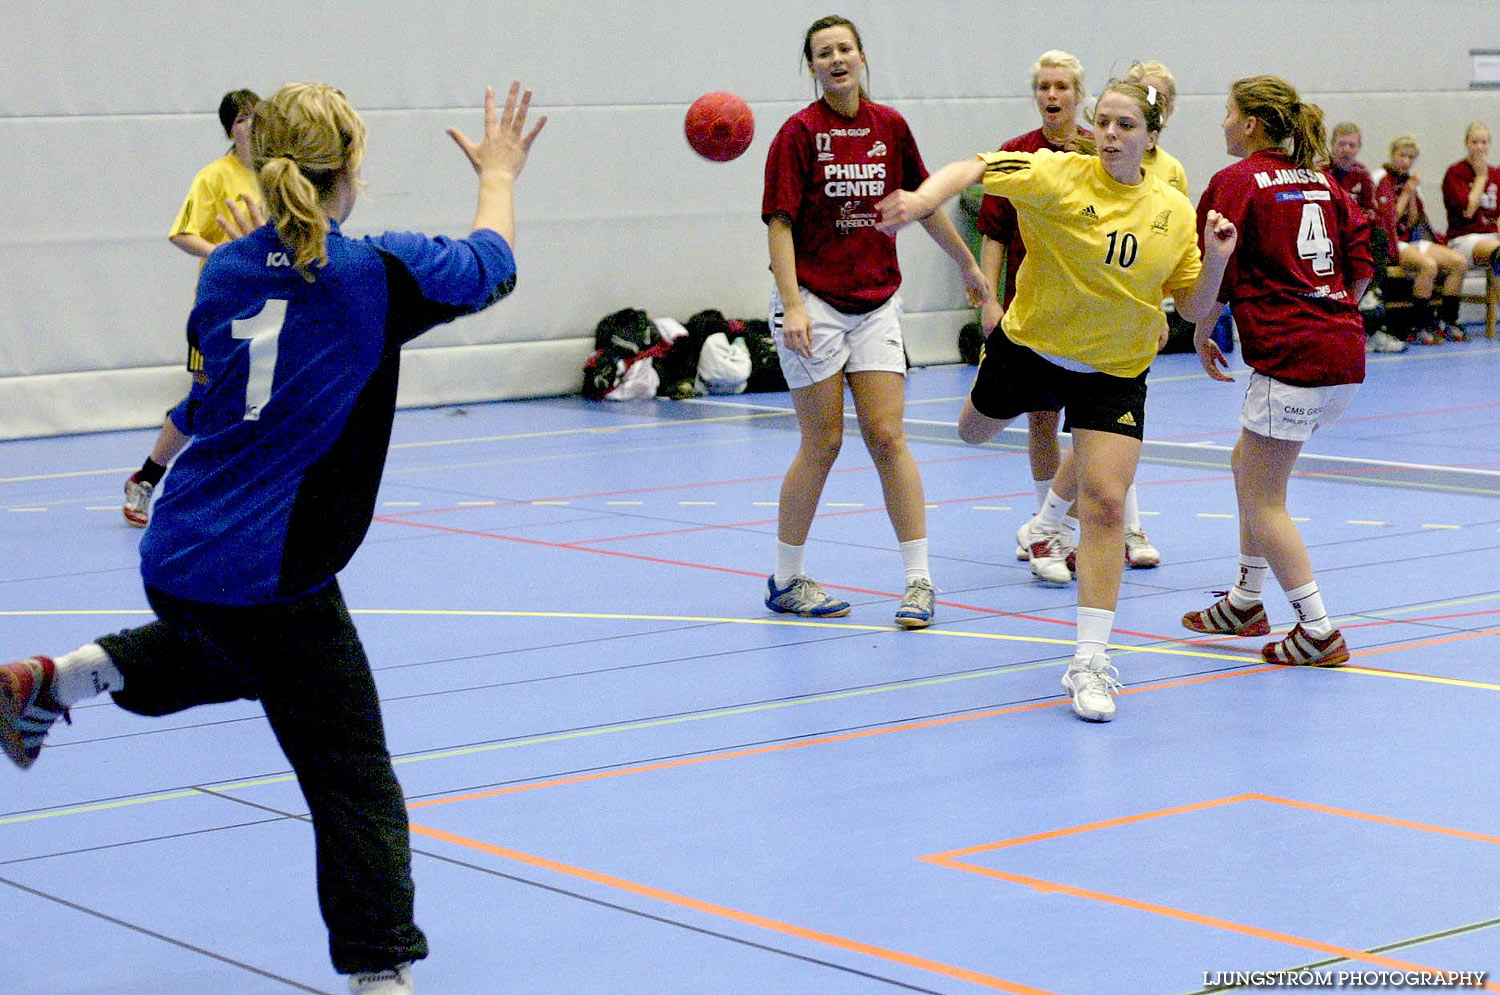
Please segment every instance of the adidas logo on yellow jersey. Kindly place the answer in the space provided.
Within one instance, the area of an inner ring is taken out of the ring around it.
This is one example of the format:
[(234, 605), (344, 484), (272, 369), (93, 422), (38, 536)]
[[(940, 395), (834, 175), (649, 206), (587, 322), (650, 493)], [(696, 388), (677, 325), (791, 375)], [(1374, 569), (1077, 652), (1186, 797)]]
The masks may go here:
[(1093, 205), (1088, 205), (1081, 211), (1079, 216), (1087, 220), (1097, 222), (1099, 218)]

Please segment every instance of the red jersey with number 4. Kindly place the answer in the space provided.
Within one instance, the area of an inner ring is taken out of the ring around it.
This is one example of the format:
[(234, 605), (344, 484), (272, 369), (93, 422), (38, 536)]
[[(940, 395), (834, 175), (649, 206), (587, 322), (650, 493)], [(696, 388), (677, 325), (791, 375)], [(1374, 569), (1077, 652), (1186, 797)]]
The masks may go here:
[(762, 219), (767, 222), (778, 213), (791, 219), (798, 283), (837, 309), (851, 314), (872, 311), (896, 293), (901, 282), (894, 237), (875, 230), (878, 214), (874, 205), (892, 190), (915, 190), (928, 175), (906, 121), (893, 108), (862, 99), (854, 119), (839, 116), (821, 98), (788, 119), (771, 144), (766, 164)]
[(1264, 375), (1300, 387), (1363, 382), (1365, 333), (1352, 286), (1374, 274), (1369, 245), (1369, 222), (1363, 210), (1325, 172), (1300, 168), (1282, 150), (1262, 150), (1216, 173), (1202, 196), (1198, 209), (1200, 237), (1207, 211), (1214, 209), (1238, 226), (1238, 243), (1224, 277), (1219, 299), (1230, 302), (1247, 364)]
[(1466, 158), (1451, 165), (1444, 176), (1442, 190), (1448, 221), (1446, 236), (1449, 240), (1465, 234), (1489, 234), (1497, 232), (1497, 221), (1500, 217), (1500, 198), (1496, 194), (1500, 187), (1500, 168), (1489, 167), (1487, 184), (1479, 200), (1478, 208), (1471, 217), (1464, 218), (1465, 211), (1477, 173)]
[[(1006, 250), (1006, 278), (1002, 305), (1008, 310), (1016, 293), (1016, 280), (1018, 271), (1026, 253), (1025, 245), (1020, 234), (1016, 211), (1010, 199), (986, 194), (982, 200), (975, 226), (979, 232), (1004, 246)], [(1052, 144), (1040, 128), (1007, 141), (999, 147), (999, 151), (1013, 152), (1066, 151), (1066, 147)], [(1090, 134), (1086, 129), (1079, 129), (1080, 134)]]

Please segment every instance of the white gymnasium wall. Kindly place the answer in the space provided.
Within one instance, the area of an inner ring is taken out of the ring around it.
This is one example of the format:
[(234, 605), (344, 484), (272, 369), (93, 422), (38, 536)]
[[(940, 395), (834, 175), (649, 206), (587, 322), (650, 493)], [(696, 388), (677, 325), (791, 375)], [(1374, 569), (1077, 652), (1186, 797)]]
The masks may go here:
[[(479, 129), (478, 98), (485, 84), (523, 78), (551, 120), (519, 185), (519, 290), (502, 305), (429, 334), (406, 351), (402, 403), (431, 404), (576, 391), (595, 320), (625, 305), (680, 318), (708, 306), (738, 317), (760, 315), (770, 286), (759, 203), (763, 157), (776, 126), (813, 95), (799, 58), (803, 29), (831, 4), (602, 4), (560, 0), (545, 4), (337, 2), (236, 4), (138, 1), (77, 4), (6, 0), (0, 82), (0, 438), (153, 425), (184, 390), (182, 328), (193, 290), (196, 265), (164, 239), (194, 170), (224, 151), (214, 112), (220, 93), (244, 85), (267, 94), (285, 80), (331, 80), (363, 111), (372, 133), (365, 177), (372, 184), (347, 228), (352, 234), (395, 228), (462, 234), (473, 209), (473, 176), (442, 128)], [(1042, 7), (964, 0), (863, 0), (834, 6), (862, 27), (876, 96), (908, 116), (930, 168), (1035, 127), (1026, 71), (1039, 52), (1062, 47), (1080, 56), (1093, 86), (1140, 57), (1163, 59), (1176, 71), (1183, 95), (1164, 144), (1182, 159), (1196, 190), (1225, 159), (1218, 127), (1228, 83), (1251, 72), (1280, 72), (1326, 108), (1330, 121), (1351, 117), (1365, 126), (1367, 164), (1378, 166), (1390, 136), (1412, 130), (1423, 140), (1427, 203), (1440, 209), (1437, 182), (1473, 117), (1500, 123), (1495, 93), (1468, 91), (1471, 47), (1500, 47), (1500, 25), (1493, 0), (1325, 0), (1316, 4), (1265, 0), (1056, 0)], [(910, 353), (919, 364), (956, 359), (955, 331), (967, 317), (953, 268), (918, 229), (901, 236)], [(757, 140), (742, 160), (721, 166), (696, 159), (681, 141), (681, 117), (693, 97), (714, 88), (742, 93), (757, 112)]]

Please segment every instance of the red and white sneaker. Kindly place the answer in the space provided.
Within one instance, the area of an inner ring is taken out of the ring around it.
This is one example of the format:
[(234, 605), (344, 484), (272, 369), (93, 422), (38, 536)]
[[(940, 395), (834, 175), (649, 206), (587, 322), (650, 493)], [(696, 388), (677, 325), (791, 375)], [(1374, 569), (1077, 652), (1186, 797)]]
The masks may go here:
[(1263, 605), (1258, 603), (1250, 609), (1240, 609), (1233, 605), (1226, 595), (1207, 609), (1189, 612), (1182, 617), (1182, 625), (1189, 630), (1200, 633), (1239, 636), (1261, 636), (1269, 634), (1270, 628)]
[(1071, 536), (1065, 529), (1053, 528), (1037, 522), (1032, 528), (1033, 541), (1030, 548), (1030, 561), (1032, 574), (1043, 583), (1052, 586), (1062, 586), (1072, 582), (1074, 574), (1069, 562), (1076, 552)]
[(1036, 523), (1036, 516), (1031, 516), (1018, 529), (1016, 534), (1017, 544), (1015, 555), (1017, 561), (1026, 561), (1030, 559), (1030, 547), (1036, 537), (1033, 532), (1033, 528)]
[(1327, 636), (1319, 639), (1310, 635), (1298, 624), (1282, 641), (1266, 644), (1262, 649), (1262, 657), (1267, 663), (1296, 666), (1337, 667), (1350, 660), (1350, 654), (1341, 632), (1336, 628)]
[(122, 508), (123, 517), (128, 524), (134, 527), (145, 528), (149, 522), (150, 506), (154, 485), (138, 480), (137, 474), (132, 474), (124, 484), (125, 501)]
[(60, 717), (71, 723), (68, 711), (57, 704), (51, 693), (51, 685), (56, 666), (50, 658), (38, 656), (0, 666), (0, 749), (23, 770), (29, 768), (36, 760), (48, 731)]

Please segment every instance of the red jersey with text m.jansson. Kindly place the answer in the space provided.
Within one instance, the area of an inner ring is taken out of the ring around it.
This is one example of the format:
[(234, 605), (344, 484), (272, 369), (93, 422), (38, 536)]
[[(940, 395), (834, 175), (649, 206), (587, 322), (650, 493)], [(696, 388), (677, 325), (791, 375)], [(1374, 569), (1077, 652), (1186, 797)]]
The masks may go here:
[(1352, 287), (1373, 274), (1367, 215), (1325, 171), (1301, 168), (1280, 149), (1261, 150), (1216, 173), (1205, 190), (1198, 207), (1200, 234), (1207, 211), (1214, 208), (1239, 228), (1238, 243), (1223, 278), (1220, 299), (1229, 302), (1241, 339), (1245, 363), (1262, 374), (1292, 385), (1311, 387), (1363, 382), (1365, 333)]

